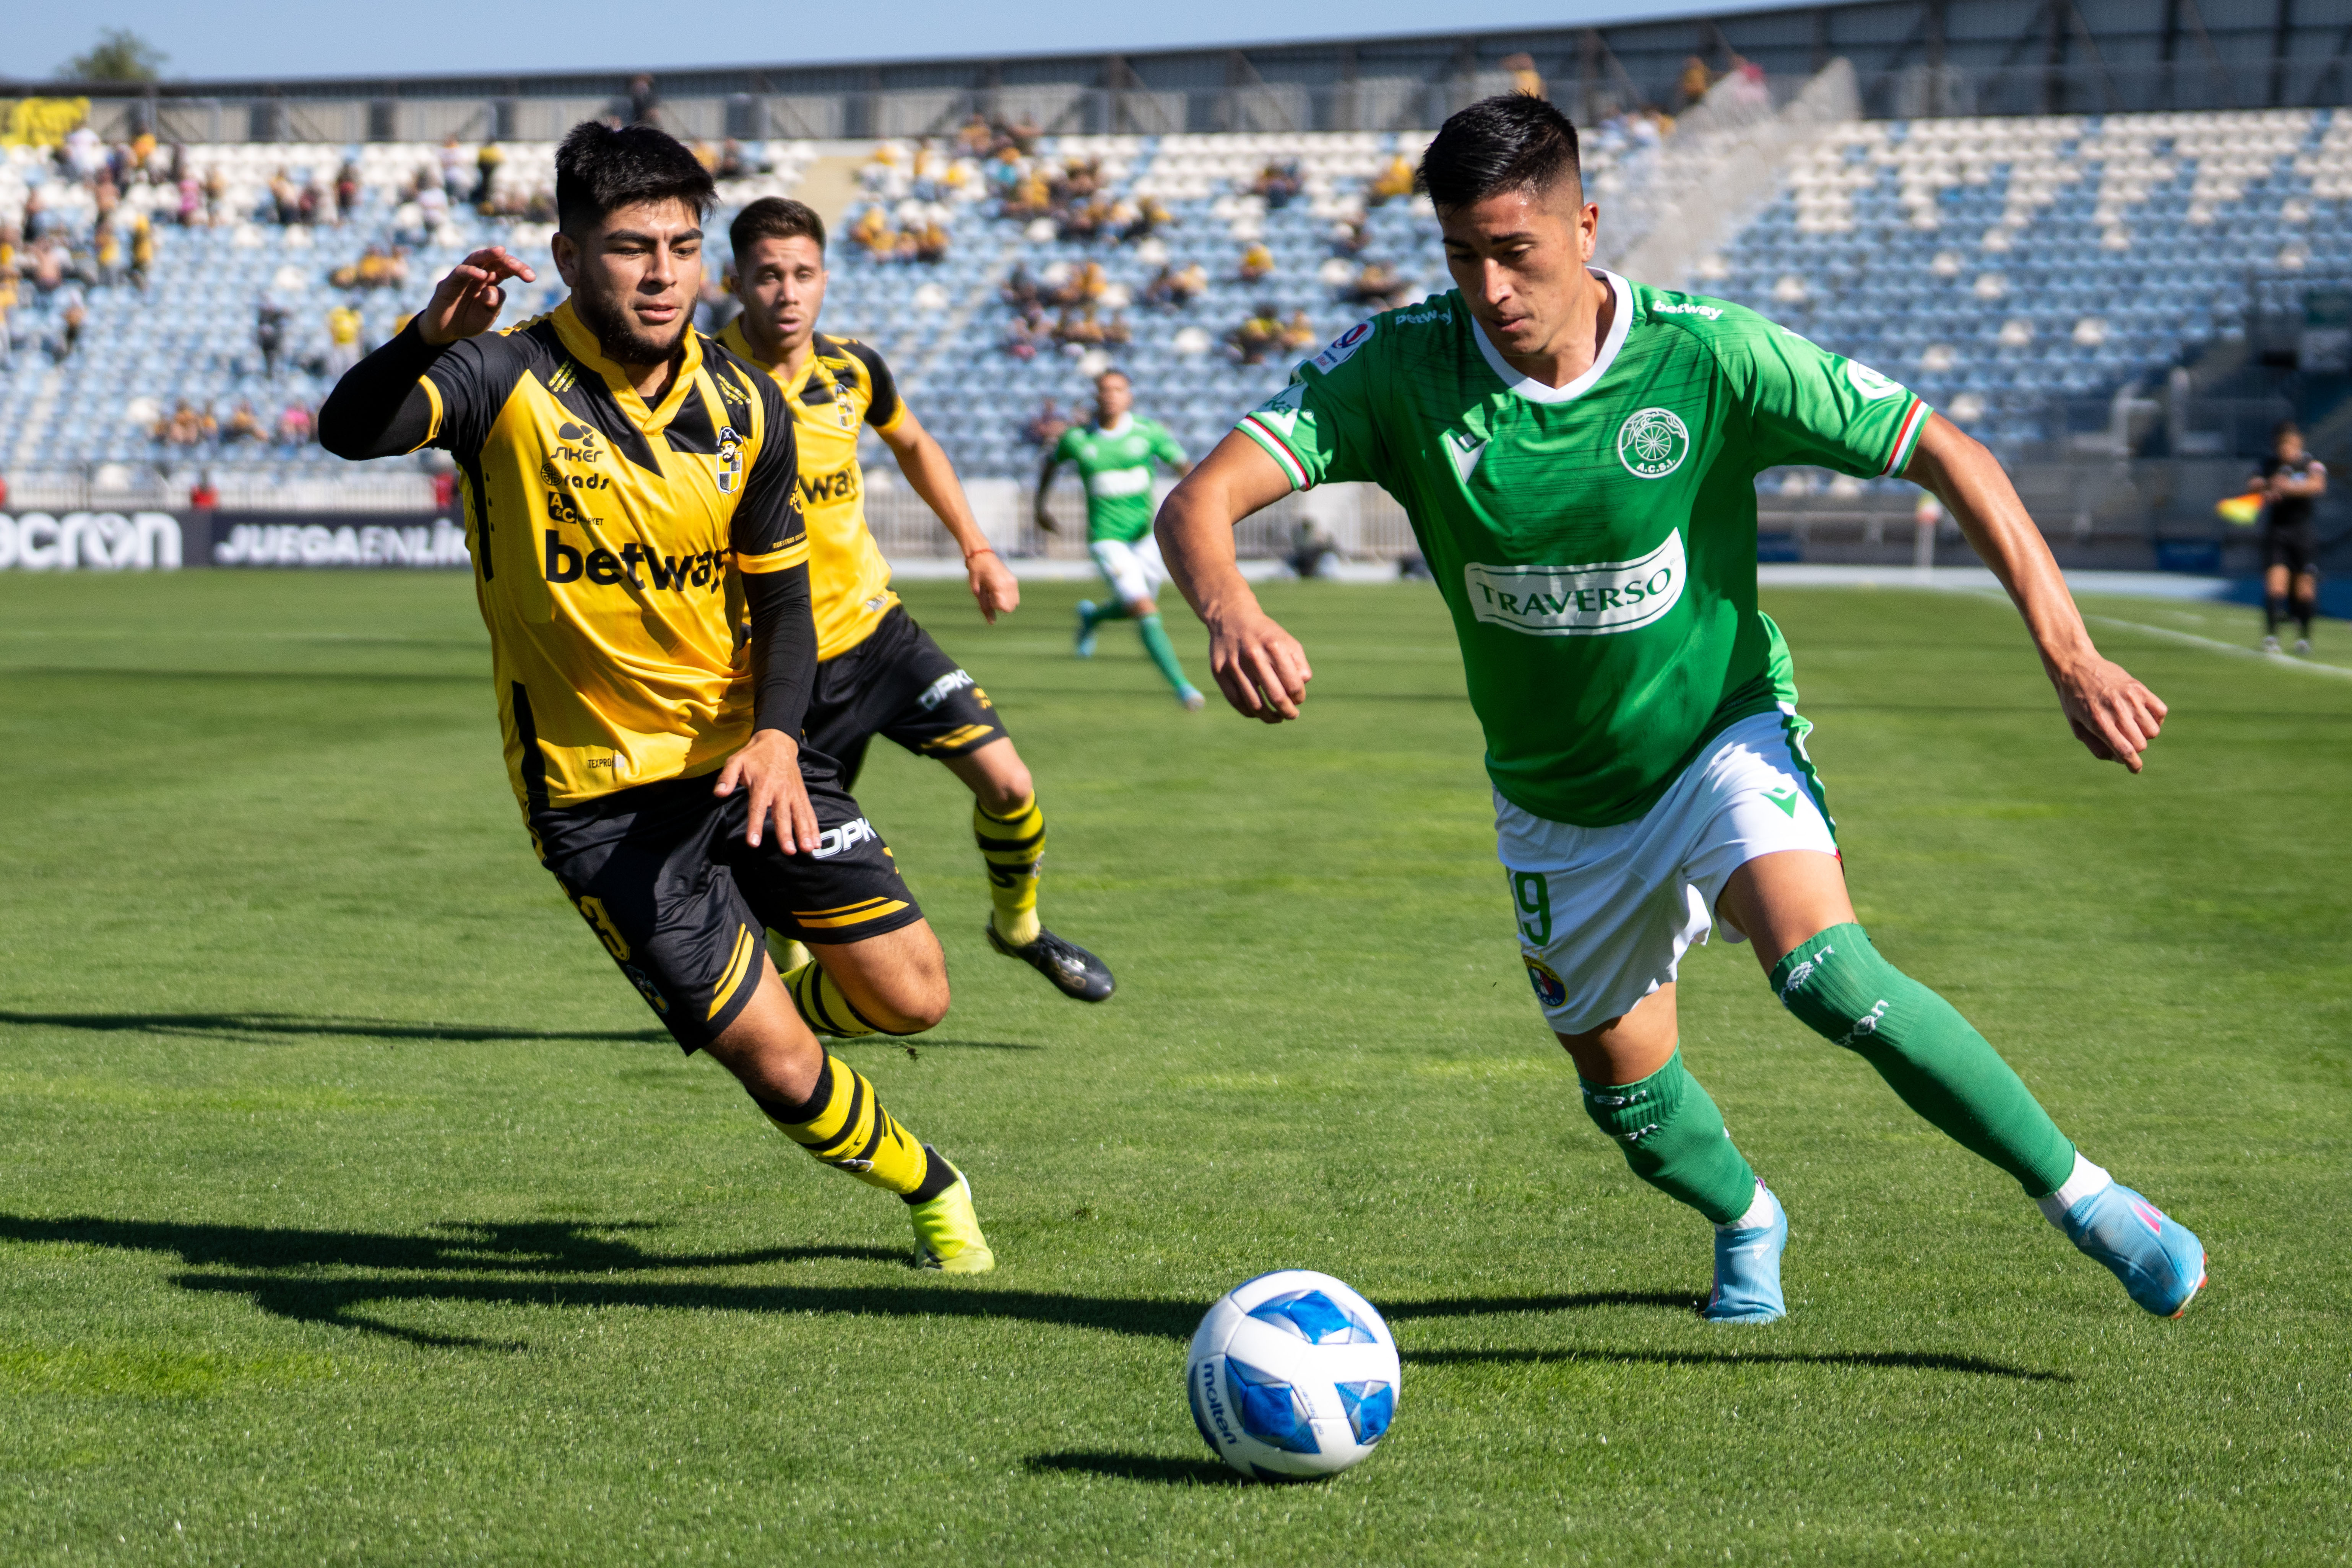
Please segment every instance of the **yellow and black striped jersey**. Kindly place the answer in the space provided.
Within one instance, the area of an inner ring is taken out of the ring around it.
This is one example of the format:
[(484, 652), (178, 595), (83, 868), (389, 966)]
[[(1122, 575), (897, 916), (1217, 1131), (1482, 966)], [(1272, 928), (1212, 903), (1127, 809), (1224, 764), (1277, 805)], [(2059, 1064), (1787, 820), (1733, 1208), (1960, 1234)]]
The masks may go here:
[(745, 362), (766, 372), (781, 389), (795, 420), (800, 468), (799, 491), (811, 544), (811, 592), (821, 660), (832, 658), (864, 641), (898, 599), (889, 587), (890, 570), (866, 523), (857, 445), (863, 425), (887, 433), (901, 425), (907, 414), (887, 364), (876, 350), (855, 340), (814, 334), (812, 358), (795, 378), (760, 361), (737, 319), (723, 329), (719, 341)]
[(807, 561), (791, 419), (770, 380), (708, 338), (687, 334), (682, 365), (660, 404), (650, 408), (567, 303), (511, 331), (460, 341), (440, 354), (422, 381), (433, 407), (429, 445), (450, 450), (463, 473), (466, 521), (481, 613), (488, 628), (510, 782), (527, 809), (580, 803), (618, 789), (713, 770), (751, 738), (753, 716), (742, 587), (735, 574), (783, 571)]

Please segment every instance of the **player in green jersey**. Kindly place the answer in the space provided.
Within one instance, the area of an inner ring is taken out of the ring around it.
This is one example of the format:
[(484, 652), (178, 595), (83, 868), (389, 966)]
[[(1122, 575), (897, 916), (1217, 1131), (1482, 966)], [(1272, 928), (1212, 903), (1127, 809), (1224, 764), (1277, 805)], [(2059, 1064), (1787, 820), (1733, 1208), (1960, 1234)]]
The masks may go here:
[(1999, 1054), (1948, 1003), (1880, 956), (1853, 913), (1780, 633), (1757, 605), (1755, 475), (1794, 462), (1913, 479), (1942, 500), (2021, 609), (2074, 732), (2095, 755), (2138, 770), (2166, 709), (2145, 687), (2096, 652), (2040, 533), (1992, 456), (1898, 384), (1733, 304), (1653, 289), (1591, 268), (1599, 209), (1583, 199), (1573, 126), (1540, 99), (1484, 100), (1446, 121), (1421, 165), (1457, 289), (1350, 328), (1243, 422), (1171, 496), (1157, 525), (1176, 582), (1210, 628), (1215, 679), (1237, 710), (1273, 723), (1297, 717), (1312, 673), (1302, 647), (1264, 613), (1235, 567), (1232, 526), (1292, 489), (1335, 479), (1377, 481), (1403, 504), (1452, 615), (1486, 742), (1499, 838), (1526, 965), (1548, 1019), (1578, 1068), (1587, 1110), (1643, 1178), (1717, 1225), (1710, 1320), (1757, 1322), (1784, 1315), (1779, 1271), (1788, 1217), (1735, 1146), (1678, 1049), (1675, 984), (1680, 955), (1714, 928), (1753, 945), (1781, 1003), (1822, 1037), (1864, 1057), (1915, 1111), (2012, 1176), (2076, 1246), (2114, 1271), (2141, 1307), (2177, 1317), (2206, 1280), (2198, 1238), (2079, 1153)]
[(1080, 658), (1091, 658), (1101, 622), (1129, 618), (1136, 619), (1145, 648), (1184, 707), (1198, 711), (1206, 700), (1186, 679), (1156, 610), (1156, 593), (1168, 575), (1152, 529), (1153, 462), (1163, 462), (1181, 476), (1191, 468), (1181, 447), (1162, 426), (1133, 414), (1131, 386), (1126, 374), (1112, 368), (1097, 375), (1096, 414), (1091, 423), (1068, 426), (1049, 454), (1040, 475), (1034, 505), (1037, 524), (1048, 532), (1058, 530), (1045, 500), (1063, 463), (1076, 464), (1087, 489), (1089, 551), (1111, 593), (1108, 603), (1079, 602), (1076, 651)]

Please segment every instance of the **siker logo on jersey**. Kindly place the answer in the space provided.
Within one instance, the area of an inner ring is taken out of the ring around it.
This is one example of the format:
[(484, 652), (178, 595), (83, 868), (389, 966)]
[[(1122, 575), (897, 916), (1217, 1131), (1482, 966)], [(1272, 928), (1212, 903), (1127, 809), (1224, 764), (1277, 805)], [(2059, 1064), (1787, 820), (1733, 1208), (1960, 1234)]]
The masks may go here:
[(1649, 625), (1664, 616), (1682, 598), (1687, 559), (1678, 530), (1649, 554), (1629, 561), (1562, 566), (1467, 564), (1465, 571), (1470, 606), (1476, 620), (1532, 637), (1575, 637), (1611, 635)]
[(1647, 479), (1665, 477), (1675, 471), (1686, 457), (1690, 446), (1688, 431), (1683, 421), (1670, 410), (1655, 406), (1644, 408), (1628, 416), (1621, 426), (1616, 441), (1618, 456), (1626, 469), (1637, 478)]
[(1312, 363), (1318, 369), (1328, 373), (1353, 355), (1374, 334), (1375, 321), (1368, 320), (1350, 327), (1314, 357)]

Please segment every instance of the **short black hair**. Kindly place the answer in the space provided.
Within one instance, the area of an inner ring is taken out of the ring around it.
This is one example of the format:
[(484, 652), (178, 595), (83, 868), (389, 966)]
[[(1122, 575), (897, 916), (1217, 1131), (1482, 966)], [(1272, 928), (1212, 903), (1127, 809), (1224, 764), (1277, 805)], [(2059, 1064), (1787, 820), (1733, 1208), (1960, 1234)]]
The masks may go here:
[(712, 176), (683, 144), (656, 127), (638, 123), (617, 129), (593, 120), (574, 125), (559, 145), (555, 157), (558, 226), (575, 237), (623, 206), (667, 200), (683, 201), (701, 218), (707, 217), (717, 197)]
[(1482, 99), (1449, 117), (1428, 146), (1416, 174), (1416, 184), (1440, 210), (1456, 210), (1507, 191), (1546, 192), (1565, 179), (1580, 184), (1578, 134), (1571, 121), (1549, 101), (1525, 93), (1511, 93)]
[(762, 239), (808, 237), (822, 253), (826, 246), (825, 226), (820, 216), (807, 205), (789, 198), (771, 196), (759, 199), (740, 209), (730, 226), (730, 247), (739, 263), (747, 250)]
[(2290, 434), (2300, 437), (2303, 433), (2299, 424), (2291, 419), (2279, 422), (2273, 428), (2272, 435), (2273, 444), (2283, 440)]

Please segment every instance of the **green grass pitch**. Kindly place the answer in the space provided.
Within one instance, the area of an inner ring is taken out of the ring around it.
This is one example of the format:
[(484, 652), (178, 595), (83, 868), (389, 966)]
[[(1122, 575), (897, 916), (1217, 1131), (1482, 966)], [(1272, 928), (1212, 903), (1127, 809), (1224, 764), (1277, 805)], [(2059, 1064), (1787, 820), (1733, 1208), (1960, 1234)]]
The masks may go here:
[[(1527, 990), (1449, 627), (1426, 587), (1269, 589), (1319, 671), (1306, 722), (1278, 730), (1176, 708), (1121, 626), (1090, 666), (1066, 655), (1072, 588), (1033, 586), (1019, 617), (984, 629), (954, 585), (917, 585), (912, 604), (1000, 703), (1041, 782), (1051, 826), (1045, 915), (1117, 966), (1118, 996), (1085, 1010), (987, 950), (966, 799), (944, 771), (880, 745), (861, 791), (948, 945), (957, 1001), (929, 1038), (842, 1046), (907, 1124), (969, 1169), (1003, 1268), (977, 1281), (913, 1274), (899, 1205), (807, 1161), (706, 1059), (682, 1060), (532, 860), (499, 766), (484, 637), (462, 577), (213, 574), (0, 580), (0, 1563), (848, 1563), (2339, 1562), (2347, 1552), (2352, 1192), (2352, 686), (2116, 628), (2102, 638), (2174, 705), (2147, 776), (2095, 764), (2068, 739), (2012, 612), (1977, 595), (1777, 591), (1863, 917), (1890, 956), (1969, 1012), (2085, 1149), (2203, 1235), (2213, 1285), (2183, 1322), (2148, 1320), (2005, 1183), (1906, 1113), (1869, 1070), (1780, 1013), (1744, 949), (1701, 949), (1685, 970), (1685, 1048), (1794, 1218), (1784, 1325), (1712, 1330), (1691, 1313), (1709, 1278), (1704, 1226), (1634, 1181), (1592, 1128)], [(1183, 1342), (1215, 1293), (1283, 1265), (1338, 1273), (1389, 1312), (1407, 1363), (1400, 1422), (1371, 1462), (1315, 1488), (1240, 1485), (1206, 1455), (1181, 1400)], [(2252, 612), (2210, 612), (2211, 637), (2251, 643)], [(1199, 628), (1177, 613), (1179, 647), (1204, 679)]]

